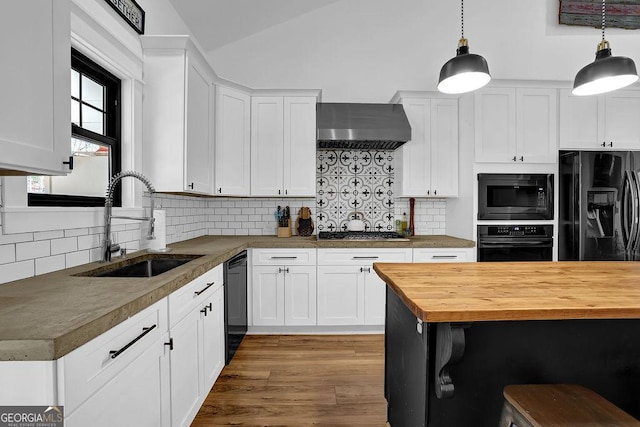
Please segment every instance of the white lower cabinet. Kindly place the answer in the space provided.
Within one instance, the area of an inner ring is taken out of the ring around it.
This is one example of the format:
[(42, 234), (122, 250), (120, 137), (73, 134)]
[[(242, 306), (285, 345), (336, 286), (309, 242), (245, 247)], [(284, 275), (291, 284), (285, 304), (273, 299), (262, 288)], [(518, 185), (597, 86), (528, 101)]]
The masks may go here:
[(167, 300), (163, 299), (58, 360), (58, 390), (61, 402), (65, 407), (65, 425), (71, 427), (129, 425), (154, 427), (159, 426), (170, 426), (169, 377), (169, 348), (164, 344), (168, 342), (167, 325)]
[(252, 254), (251, 290), (252, 300), (252, 325), (257, 326), (303, 326), (316, 324), (316, 280), (315, 249), (253, 249)]
[(412, 249), (318, 249), (318, 325), (342, 325), (346, 326), (369, 325), (384, 325), (385, 298), (385, 289), (386, 285), (377, 275), (372, 268), (373, 262), (412, 262)]
[(194, 280), (169, 296), (169, 316), (170, 328), (169, 332), (171, 349), (170, 357), (171, 387), (171, 426), (189, 426), (193, 420), (211, 388), (224, 366), (224, 296), (222, 270), (221, 265)]
[(65, 406), (65, 425), (71, 427), (100, 426), (173, 427), (190, 425), (224, 366), (225, 343), (224, 328), (224, 296), (222, 264), (185, 285), (173, 293), (58, 360), (58, 404)]

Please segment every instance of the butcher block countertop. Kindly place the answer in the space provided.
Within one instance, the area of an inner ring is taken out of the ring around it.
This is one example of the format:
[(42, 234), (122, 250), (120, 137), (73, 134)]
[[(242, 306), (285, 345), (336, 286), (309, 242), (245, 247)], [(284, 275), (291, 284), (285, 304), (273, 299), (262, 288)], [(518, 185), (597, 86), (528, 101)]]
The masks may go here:
[[(358, 247), (451, 248), (474, 247), (473, 241), (446, 236), (417, 236), (407, 241), (373, 242), (353, 242), (317, 241), (315, 237), (278, 238), (274, 236), (206, 236), (169, 245), (172, 249), (171, 254), (189, 254), (202, 256), (172, 270), (152, 278), (87, 277), (78, 275), (105, 265), (97, 262), (12, 282), (0, 284), (0, 361), (15, 360), (56, 360), (161, 299), (245, 249), (250, 248), (341, 248)], [(130, 253), (126, 258), (136, 258), (145, 252)], [(113, 263), (121, 261), (115, 257)]]
[(374, 269), (379, 275), (417, 317), (426, 322), (460, 322), (528, 320), (593, 319), (613, 319), (640, 318), (640, 262), (514, 262), (411, 264), (405, 263), (374, 263)]

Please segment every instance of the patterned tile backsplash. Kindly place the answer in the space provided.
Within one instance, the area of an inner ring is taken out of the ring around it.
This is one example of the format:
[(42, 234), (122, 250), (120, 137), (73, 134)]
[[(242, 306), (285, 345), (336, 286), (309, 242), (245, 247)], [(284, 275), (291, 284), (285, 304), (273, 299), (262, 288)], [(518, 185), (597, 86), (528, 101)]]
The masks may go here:
[(348, 229), (346, 223), (351, 219), (354, 212), (363, 213), (366, 231), (384, 231), (395, 230), (394, 169), (393, 151), (337, 150), (317, 150), (316, 183), (317, 198), (316, 205), (317, 231), (336, 231)]

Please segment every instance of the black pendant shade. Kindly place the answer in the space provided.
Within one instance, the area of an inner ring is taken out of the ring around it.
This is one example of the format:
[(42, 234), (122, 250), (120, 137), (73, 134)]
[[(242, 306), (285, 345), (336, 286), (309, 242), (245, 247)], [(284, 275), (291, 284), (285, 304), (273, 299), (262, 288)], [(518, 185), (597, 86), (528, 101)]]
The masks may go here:
[(581, 69), (575, 77), (572, 94), (578, 96), (593, 95), (608, 92), (628, 86), (639, 79), (634, 61), (630, 58), (618, 56), (612, 56), (608, 43), (604, 39), (598, 46), (598, 50), (594, 61)]
[(466, 39), (461, 39), (456, 56), (445, 63), (440, 72), (439, 82), (437, 87), (440, 92), (452, 94), (464, 93), (478, 89), (486, 85), (491, 79), (487, 62), (483, 56), (469, 53), (469, 49), (467, 44)]

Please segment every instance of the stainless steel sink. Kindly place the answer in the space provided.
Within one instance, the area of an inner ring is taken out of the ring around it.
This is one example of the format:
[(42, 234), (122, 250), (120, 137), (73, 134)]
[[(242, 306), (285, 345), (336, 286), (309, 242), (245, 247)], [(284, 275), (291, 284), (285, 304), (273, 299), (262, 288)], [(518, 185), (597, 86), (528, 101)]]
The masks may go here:
[(153, 277), (164, 273), (202, 256), (200, 255), (184, 255), (178, 254), (174, 255), (158, 254), (148, 254), (140, 257), (133, 258), (78, 274), (79, 276), (102, 277)]

